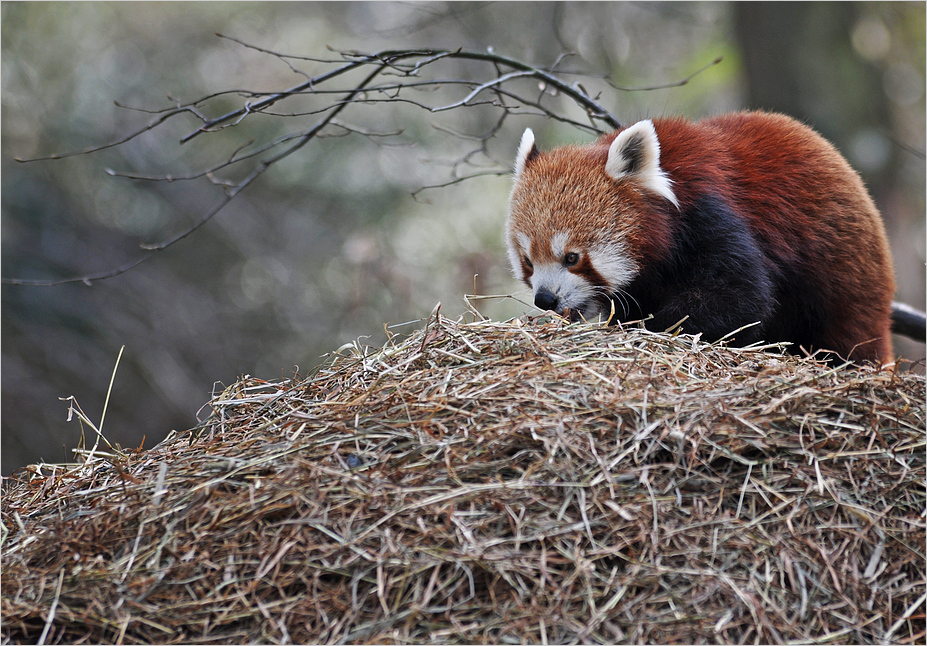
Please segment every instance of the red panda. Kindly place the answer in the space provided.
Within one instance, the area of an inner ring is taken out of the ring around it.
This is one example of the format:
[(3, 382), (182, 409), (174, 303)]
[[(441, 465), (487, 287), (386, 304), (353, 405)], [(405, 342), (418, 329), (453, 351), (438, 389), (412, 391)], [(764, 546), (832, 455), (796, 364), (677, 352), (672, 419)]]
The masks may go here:
[(761, 111), (720, 115), (694, 122), (678, 118), (646, 119), (588, 145), (538, 151), (531, 129), (525, 131), (517, 154), (506, 229), (508, 253), (515, 276), (532, 288), (535, 306), (579, 319), (614, 316), (619, 320), (644, 320), (648, 328), (661, 331), (684, 319), (683, 331), (714, 341), (750, 324), (733, 338), (740, 346), (756, 342), (791, 342), (791, 352), (829, 351), (844, 359), (885, 363), (892, 361), (890, 321), (895, 283), (884, 224), (860, 177), (837, 150), (814, 131), (789, 117)]

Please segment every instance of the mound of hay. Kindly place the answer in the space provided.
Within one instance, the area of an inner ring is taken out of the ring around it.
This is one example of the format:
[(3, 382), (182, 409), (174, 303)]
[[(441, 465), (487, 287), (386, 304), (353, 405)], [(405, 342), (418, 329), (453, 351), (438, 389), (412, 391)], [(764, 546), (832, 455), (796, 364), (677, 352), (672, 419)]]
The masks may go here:
[(789, 643), (923, 643), (925, 634), (925, 379), (910, 372), (835, 367), (763, 351), (706, 345), (691, 337), (558, 322), (453, 322), (435, 315), (424, 329), (375, 351), (343, 348), (311, 376), (271, 382), (245, 377), (210, 402), (213, 414), (198, 430), (173, 434), (151, 451), (81, 451), (82, 463), (68, 466), (36, 465), (3, 483), (2, 632), (4, 642), (229, 643), (337, 642), (418, 643)]

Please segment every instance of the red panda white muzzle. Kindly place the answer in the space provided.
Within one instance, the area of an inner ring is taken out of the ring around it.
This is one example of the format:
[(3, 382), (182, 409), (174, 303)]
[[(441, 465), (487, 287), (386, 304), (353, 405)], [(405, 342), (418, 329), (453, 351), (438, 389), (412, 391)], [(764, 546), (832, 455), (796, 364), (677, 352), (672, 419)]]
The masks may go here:
[[(621, 222), (597, 222), (608, 209), (608, 205), (596, 205), (594, 193), (576, 194), (588, 189), (588, 178), (561, 176), (548, 183), (546, 189), (560, 195), (560, 199), (528, 206), (540, 217), (533, 217), (530, 224), (520, 223), (517, 227), (510, 213), (508, 237), (510, 259), (515, 275), (533, 288), (535, 306), (567, 316), (573, 321), (609, 318), (613, 308), (622, 313), (622, 291), (638, 273), (637, 263), (629, 254), (622, 236)], [(659, 145), (652, 122), (647, 120), (622, 131), (609, 147), (607, 156), (601, 160), (608, 181), (631, 179), (661, 197), (674, 208), (678, 205), (669, 179), (659, 166)], [(525, 167), (538, 154), (532, 130), (526, 129), (516, 157), (514, 198)]]
[(568, 266), (545, 266), (535, 267), (530, 280), (533, 288), (535, 306), (542, 310), (552, 311), (568, 317), (573, 323), (582, 320), (591, 321), (601, 316), (608, 318), (612, 308), (611, 297), (620, 287), (608, 283), (601, 279), (597, 280), (590, 277), (599, 275), (593, 262), (589, 260), (590, 269), (585, 273), (573, 273)]

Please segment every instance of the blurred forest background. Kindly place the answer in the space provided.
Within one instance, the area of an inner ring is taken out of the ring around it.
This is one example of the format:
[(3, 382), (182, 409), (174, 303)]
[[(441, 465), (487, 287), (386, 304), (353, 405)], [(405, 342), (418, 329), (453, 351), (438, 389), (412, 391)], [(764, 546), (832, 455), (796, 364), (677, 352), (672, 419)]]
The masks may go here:
[[(319, 62), (281, 59), (214, 35), (218, 32), (275, 52), (337, 60), (336, 50), (373, 51), (424, 46), (494, 52), (540, 66), (552, 65), (562, 53), (572, 53), (557, 69), (588, 72), (592, 77), (569, 76), (627, 124), (646, 116), (677, 114), (693, 117), (742, 108), (778, 110), (804, 120), (834, 142), (860, 171), (887, 221), (902, 300), (923, 309), (925, 289), (925, 3), (23, 3), (2, 3), (2, 278), (61, 279), (117, 268), (142, 254), (139, 244), (168, 240), (221, 201), (222, 187), (208, 181), (151, 182), (112, 176), (106, 170), (179, 176), (208, 166), (258, 135), (274, 136), (308, 126), (318, 117), (251, 115), (252, 131), (232, 129), (177, 143), (202, 122), (183, 115), (122, 146), (54, 161), (15, 161), (113, 142), (151, 121), (154, 115), (114, 104), (156, 110), (223, 90), (278, 91), (297, 84), (327, 67)], [(2, 285), (2, 474), (34, 461), (69, 462), (82, 433), (61, 398), (73, 395), (91, 419), (98, 420), (119, 348), (125, 346), (105, 420), (104, 435), (125, 447), (153, 446), (172, 429), (189, 429), (209, 396), (244, 373), (270, 380), (309, 370), (346, 341), (382, 345), (385, 323), (409, 332), (442, 301), (442, 313), (454, 317), (466, 311), (463, 294), (477, 293), (527, 295), (508, 271), (502, 236), (511, 164), (523, 128), (533, 127), (543, 147), (593, 139), (587, 131), (526, 111), (510, 115), (485, 146), (471, 138), (493, 132), (500, 115), (485, 105), (433, 113), (409, 103), (352, 104), (339, 117), (344, 124), (268, 170), (199, 231), (123, 275), (101, 281), (45, 287)], [(533, 310), (515, 299), (479, 301), (484, 314), (503, 319)], [(487, 79), (493, 75), (472, 62), (448, 61), (440, 73), (448, 78)], [(461, 99), (466, 92), (448, 85), (421, 100), (435, 106)], [(896, 351), (913, 361), (924, 357), (924, 345), (896, 340)], [(246, 99), (232, 94), (221, 99), (223, 109), (237, 109)], [(440, 188), (419, 189), (452, 181), (456, 174), (479, 177)], [(684, 85), (647, 90), (675, 83), (708, 66)]]

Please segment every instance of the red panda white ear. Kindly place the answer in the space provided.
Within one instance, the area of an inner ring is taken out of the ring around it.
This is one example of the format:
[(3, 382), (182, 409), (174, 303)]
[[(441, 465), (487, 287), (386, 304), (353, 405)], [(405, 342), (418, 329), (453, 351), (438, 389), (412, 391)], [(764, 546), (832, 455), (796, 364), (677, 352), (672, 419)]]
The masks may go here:
[(535, 143), (535, 138), (532, 130), (528, 127), (524, 133), (521, 140), (516, 157), (514, 171), (514, 179), (517, 180), (522, 173), (529, 158), (538, 153)]
[(631, 178), (670, 201), (678, 208), (678, 201), (672, 189), (672, 182), (660, 167), (660, 145), (652, 120), (643, 120), (625, 129), (616, 137), (610, 146), (605, 167), (606, 174), (613, 179)]

